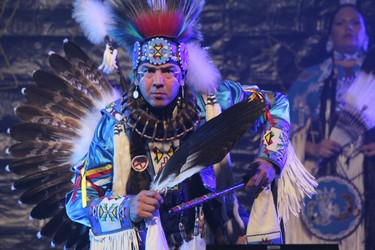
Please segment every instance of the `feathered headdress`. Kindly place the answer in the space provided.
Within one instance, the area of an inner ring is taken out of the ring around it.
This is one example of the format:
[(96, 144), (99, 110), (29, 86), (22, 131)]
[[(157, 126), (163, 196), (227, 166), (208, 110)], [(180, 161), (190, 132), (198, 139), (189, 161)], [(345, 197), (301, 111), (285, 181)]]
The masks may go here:
[[(204, 94), (214, 93), (221, 76), (213, 64), (206, 49), (199, 46), (202, 39), (198, 17), (202, 10), (205, 2), (204, 0), (126, 0), (99, 1), (95, 0), (75, 0), (73, 16), (83, 29), (85, 34), (90, 41), (96, 44), (102, 43), (106, 37), (123, 46), (132, 59), (132, 66), (135, 70), (142, 61), (158, 65), (172, 61), (177, 62), (180, 67), (187, 72), (186, 81), (195, 91)], [(95, 20), (92, 19), (95, 12)]]

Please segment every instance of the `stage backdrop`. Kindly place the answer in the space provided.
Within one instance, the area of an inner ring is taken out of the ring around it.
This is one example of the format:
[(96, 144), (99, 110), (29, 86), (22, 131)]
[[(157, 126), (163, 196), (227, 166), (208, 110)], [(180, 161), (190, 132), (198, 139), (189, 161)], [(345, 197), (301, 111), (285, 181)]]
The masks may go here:
[[(205, 40), (203, 45), (207, 46), (222, 74), (222, 78), (247, 83), (254, 83), (263, 88), (285, 92), (292, 81), (304, 67), (314, 64), (325, 57), (325, 45), (329, 16), (340, 1), (302, 0), (208, 0), (201, 18), (202, 28)], [(17, 121), (13, 114), (13, 108), (24, 101), (20, 92), (22, 87), (33, 84), (31, 77), (33, 71), (40, 68), (48, 69), (47, 53), (51, 50), (61, 54), (63, 38), (69, 38), (77, 43), (100, 65), (104, 46), (94, 46), (87, 41), (77, 25), (71, 18), (71, 1), (59, 0), (4, 0), (0, 5), (0, 173), (0, 249), (50, 249), (48, 239), (37, 240), (36, 236), (39, 227), (43, 222), (28, 220), (28, 214), (30, 207), (16, 203), (19, 192), (11, 192), (11, 185), (17, 176), (6, 172), (4, 168), (10, 159), (5, 153), (5, 149), (12, 142), (5, 130), (12, 124)], [(251, 160), (259, 138), (248, 135), (239, 143), (233, 153), (235, 176), (238, 181)], [(358, 2), (366, 14), (370, 41), (374, 41), (375, 0), (363, 0)], [(130, 64), (122, 51), (119, 59), (126, 72), (129, 72)], [(240, 199), (247, 206), (247, 202), (243, 192), (239, 192)], [(113, 84), (118, 84), (116, 74), (109, 77)]]

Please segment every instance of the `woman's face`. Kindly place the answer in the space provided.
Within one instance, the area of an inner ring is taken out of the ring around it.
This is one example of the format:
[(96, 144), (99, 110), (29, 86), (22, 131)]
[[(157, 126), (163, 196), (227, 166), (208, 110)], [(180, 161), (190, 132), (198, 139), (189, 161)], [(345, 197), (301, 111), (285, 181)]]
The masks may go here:
[(333, 47), (335, 51), (346, 53), (354, 53), (359, 51), (362, 47), (367, 36), (364, 22), (363, 18), (359, 12), (354, 8), (349, 6), (343, 8), (338, 11), (334, 18), (331, 31), (330, 37), (333, 43)]

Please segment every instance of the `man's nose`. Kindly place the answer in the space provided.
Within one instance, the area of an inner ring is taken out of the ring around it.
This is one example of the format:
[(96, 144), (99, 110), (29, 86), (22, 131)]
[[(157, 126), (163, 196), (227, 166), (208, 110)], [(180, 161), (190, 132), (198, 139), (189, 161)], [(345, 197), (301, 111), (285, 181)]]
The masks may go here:
[(164, 83), (164, 81), (162, 73), (160, 69), (157, 69), (154, 76), (153, 83), (157, 85), (165, 84)]

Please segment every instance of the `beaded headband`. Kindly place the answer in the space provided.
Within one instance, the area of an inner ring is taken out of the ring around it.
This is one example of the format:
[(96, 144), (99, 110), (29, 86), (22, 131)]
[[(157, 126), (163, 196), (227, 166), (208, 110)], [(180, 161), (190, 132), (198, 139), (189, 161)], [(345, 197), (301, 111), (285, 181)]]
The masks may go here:
[(188, 65), (189, 57), (187, 48), (185, 44), (181, 43), (177, 45), (173, 42), (166, 38), (156, 37), (147, 41), (142, 45), (139, 41), (135, 42), (133, 50), (132, 59), (132, 68), (134, 69), (138, 68), (139, 64), (146, 61), (154, 65), (161, 65), (171, 61), (177, 62), (183, 71), (188, 70)]

